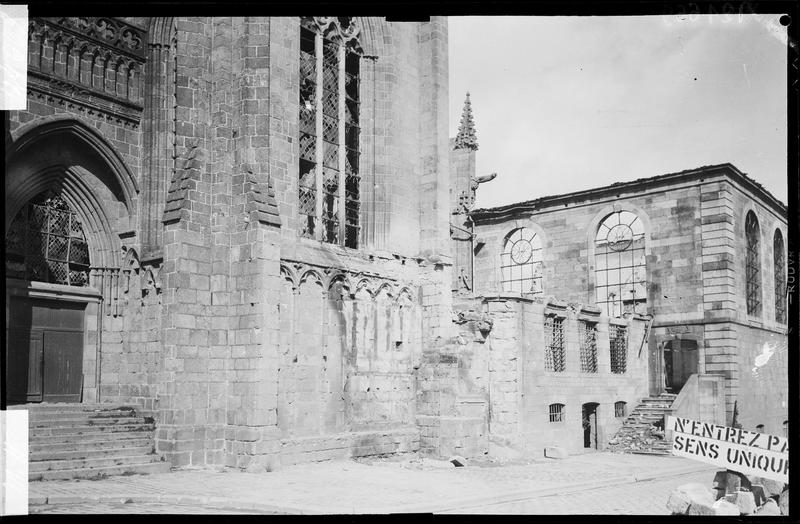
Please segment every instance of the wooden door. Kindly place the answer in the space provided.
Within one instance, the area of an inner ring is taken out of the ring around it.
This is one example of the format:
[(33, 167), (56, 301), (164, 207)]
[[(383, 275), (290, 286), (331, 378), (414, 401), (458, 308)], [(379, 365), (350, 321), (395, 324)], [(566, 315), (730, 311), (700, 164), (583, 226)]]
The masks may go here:
[(9, 402), (80, 402), (82, 386), (82, 368), (84, 337), (84, 303), (40, 299), (14, 298), (10, 304), (7, 338), (6, 381)]
[(6, 378), (8, 401), (12, 403), (38, 402), (42, 401), (42, 396), (43, 332), (38, 330), (9, 329), (8, 345), (6, 349)]
[(692, 374), (697, 374), (698, 360), (697, 343), (693, 340), (675, 340), (669, 341), (665, 347), (664, 356), (666, 383), (668, 391), (677, 394)]
[(76, 332), (48, 330), (44, 332), (43, 356), (44, 360), (43, 373), (43, 402), (80, 402), (81, 394), (83, 343), (83, 333)]

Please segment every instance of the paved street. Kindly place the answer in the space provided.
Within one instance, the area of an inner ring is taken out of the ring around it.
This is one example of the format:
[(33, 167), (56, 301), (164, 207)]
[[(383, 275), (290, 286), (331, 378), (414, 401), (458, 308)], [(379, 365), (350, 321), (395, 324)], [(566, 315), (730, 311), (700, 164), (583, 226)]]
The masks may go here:
[(30, 513), (204, 513), (203, 508), (213, 508), (214, 513), (287, 513), (291, 514), (429, 512), (566, 513), (665, 513), (663, 506), (671, 488), (692, 479), (711, 484), (714, 468), (677, 457), (596, 453), (587, 453), (562, 460), (542, 459), (508, 462), (472, 462), (467, 467), (456, 468), (446, 461), (422, 460), (415, 456), (327, 462), (289, 466), (272, 473), (254, 474), (230, 471), (187, 469), (159, 474), (115, 477), (99, 480), (29, 482)]
[(577, 492), (539, 497), (522, 501), (446, 511), (442, 513), (488, 514), (580, 514), (669, 515), (666, 505), (670, 492), (679, 485), (691, 482), (698, 482), (710, 485), (710, 480), (713, 476), (706, 472), (681, 475), (662, 480), (651, 480), (605, 487), (599, 487)]

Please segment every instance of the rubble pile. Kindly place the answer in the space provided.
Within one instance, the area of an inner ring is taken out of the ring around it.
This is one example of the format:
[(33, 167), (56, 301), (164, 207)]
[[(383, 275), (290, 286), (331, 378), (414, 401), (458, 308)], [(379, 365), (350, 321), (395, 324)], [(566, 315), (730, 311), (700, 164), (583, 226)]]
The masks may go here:
[(721, 470), (715, 474), (712, 489), (700, 483), (692, 483), (681, 485), (670, 494), (667, 505), (672, 514), (691, 515), (742, 515), (773, 516), (789, 515), (788, 503), (789, 499), (788, 484), (781, 482), (754, 476), (749, 476), (729, 470)]
[(662, 394), (656, 397), (645, 398), (631, 413), (625, 420), (617, 433), (609, 442), (607, 449), (612, 452), (650, 454), (670, 454), (672, 446), (671, 441), (665, 439), (664, 424), (665, 417), (671, 413), (671, 407), (676, 395), (668, 394)]

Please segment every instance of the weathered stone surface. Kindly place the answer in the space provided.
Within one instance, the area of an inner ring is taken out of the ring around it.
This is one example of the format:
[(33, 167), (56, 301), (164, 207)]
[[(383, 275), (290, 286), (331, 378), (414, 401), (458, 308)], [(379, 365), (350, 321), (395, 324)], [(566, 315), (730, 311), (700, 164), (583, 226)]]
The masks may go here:
[[(700, 483), (688, 483), (680, 486), (671, 493), (667, 502), (667, 508), (674, 514), (686, 514), (693, 505), (697, 506), (692, 514), (714, 514), (713, 505), (715, 503), (712, 492), (704, 485)], [(700, 511), (708, 511), (705, 513), (700, 513)]]
[(696, 502), (692, 502), (690, 505), (686, 514), (689, 515), (713, 515), (717, 514), (714, 506), (715, 502), (703, 501)]
[(779, 507), (781, 514), (785, 515), (789, 515), (789, 490), (787, 489), (780, 494), (778, 502)]
[(549, 458), (560, 459), (564, 459), (568, 457), (567, 451), (560, 447), (556, 446), (549, 446), (544, 448), (544, 453), (545, 457)]
[(778, 503), (771, 499), (769, 499), (766, 503), (759, 508), (755, 513), (755, 515), (764, 516), (777, 516), (781, 515), (781, 512)]
[(766, 496), (763, 486), (759, 484), (752, 484), (750, 490), (754, 497), (754, 502), (757, 507), (762, 505), (769, 497)]
[(729, 502), (723, 499), (720, 499), (715, 502), (712, 507), (716, 515), (740, 515), (740, 510), (736, 505)]
[(728, 470), (726, 475), (725, 484), (725, 490), (726, 494), (735, 493), (742, 489), (749, 489), (752, 483), (748, 477), (740, 473), (734, 471)]
[(765, 478), (752, 476), (753, 477), (747, 477), (751, 484), (759, 485), (763, 487), (764, 493), (767, 498), (780, 495), (780, 493), (784, 491), (786, 484), (783, 482)]
[(737, 506), (740, 513), (745, 514), (752, 514), (756, 509), (758, 507), (755, 501), (753, 493), (745, 491), (740, 491), (726, 496), (725, 500)]

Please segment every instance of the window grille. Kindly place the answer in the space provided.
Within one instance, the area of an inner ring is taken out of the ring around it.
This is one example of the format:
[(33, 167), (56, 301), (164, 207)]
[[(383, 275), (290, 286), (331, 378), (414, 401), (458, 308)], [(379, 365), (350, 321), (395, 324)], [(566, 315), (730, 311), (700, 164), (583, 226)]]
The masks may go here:
[(563, 324), (563, 319), (553, 316), (547, 316), (545, 319), (545, 370), (553, 372), (561, 372), (565, 371), (565, 354)]
[[(353, 40), (342, 42), (324, 37), (313, 19), (303, 19), (301, 23), (300, 36), (299, 151), (298, 213), (300, 218), (299, 235), (357, 249), (360, 230), (360, 173), (359, 169), (360, 103), (359, 93), (360, 77), (360, 56)], [(347, 18), (339, 18), (334, 22), (351, 31), (351, 21)]]
[(615, 410), (615, 417), (618, 418), (622, 418), (626, 416), (626, 402), (622, 401), (617, 401), (619, 402), (615, 402), (614, 406)]
[(775, 321), (781, 323), (787, 323), (787, 283), (783, 237), (781, 231), (776, 229), (774, 236), (773, 247), (774, 269), (775, 295)]
[(784, 421), (782, 427), (783, 425), (783, 431), (784, 437), (788, 437), (788, 420), (786, 421)]
[(609, 214), (600, 224), (595, 239), (595, 285), (596, 303), (608, 316), (619, 317), (625, 312), (635, 312), (644, 313), (647, 295), (644, 224), (638, 216), (628, 211), (620, 211)]
[(542, 282), (542, 248), (540, 238), (529, 228), (520, 228), (513, 231), (507, 236), (501, 256), (501, 273), (503, 290), (511, 292), (543, 294)]
[(580, 321), (581, 342), (580, 347), (581, 372), (588, 373), (597, 373), (597, 367), (596, 324), (584, 321)]
[(761, 268), (760, 261), (760, 232), (757, 218), (753, 212), (749, 211), (746, 217), (745, 224), (746, 246), (746, 259), (745, 263), (746, 269), (746, 304), (747, 314), (756, 316), (761, 314), (761, 279), (760, 272)]
[(623, 374), (626, 372), (627, 346), (626, 327), (609, 324), (609, 331), (610, 355), (611, 372), (617, 374)]
[(12, 222), (6, 237), (6, 273), (8, 277), (75, 286), (89, 286), (89, 250), (80, 220), (61, 196), (49, 191), (40, 195), (24, 206)]
[(564, 422), (564, 409), (565, 405), (559, 403), (549, 404), (549, 420), (551, 423)]

